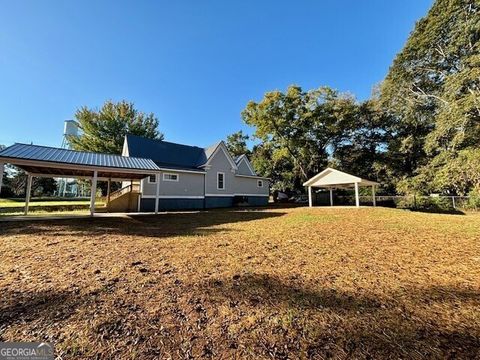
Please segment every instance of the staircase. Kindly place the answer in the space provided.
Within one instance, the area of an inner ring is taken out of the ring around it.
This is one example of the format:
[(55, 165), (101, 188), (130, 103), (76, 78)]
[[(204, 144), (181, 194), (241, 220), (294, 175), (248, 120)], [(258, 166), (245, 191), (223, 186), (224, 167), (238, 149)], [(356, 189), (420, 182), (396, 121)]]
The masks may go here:
[(138, 203), (138, 199), (140, 195), (140, 191), (139, 184), (131, 184), (111, 193), (109, 199), (107, 197), (107, 203), (106, 207), (108, 212), (133, 212), (137, 211)]

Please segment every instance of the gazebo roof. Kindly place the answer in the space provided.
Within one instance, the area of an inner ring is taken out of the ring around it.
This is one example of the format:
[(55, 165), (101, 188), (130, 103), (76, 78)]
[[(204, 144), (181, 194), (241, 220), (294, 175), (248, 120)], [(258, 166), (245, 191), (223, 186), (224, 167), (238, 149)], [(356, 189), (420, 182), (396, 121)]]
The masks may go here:
[(352, 187), (356, 182), (360, 186), (370, 186), (379, 185), (379, 183), (361, 178), (338, 170), (331, 168), (327, 168), (321, 172), (308, 180), (303, 184), (304, 186), (315, 187), (323, 187), (327, 188), (336, 187)]

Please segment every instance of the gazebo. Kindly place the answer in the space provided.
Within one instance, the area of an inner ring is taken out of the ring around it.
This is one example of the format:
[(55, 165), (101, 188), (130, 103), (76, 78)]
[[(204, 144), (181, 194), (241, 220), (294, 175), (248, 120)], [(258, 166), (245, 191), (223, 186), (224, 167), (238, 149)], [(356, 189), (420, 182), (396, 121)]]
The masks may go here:
[(351, 188), (355, 189), (355, 201), (356, 207), (360, 207), (359, 194), (359, 187), (371, 186), (372, 190), (372, 194), (373, 206), (376, 206), (375, 193), (375, 187), (379, 185), (379, 183), (361, 178), (332, 168), (326, 168), (326, 169), (305, 182), (303, 185), (308, 187), (309, 207), (313, 207), (312, 188), (322, 188), (330, 190), (330, 205), (333, 206), (333, 189), (347, 189)]

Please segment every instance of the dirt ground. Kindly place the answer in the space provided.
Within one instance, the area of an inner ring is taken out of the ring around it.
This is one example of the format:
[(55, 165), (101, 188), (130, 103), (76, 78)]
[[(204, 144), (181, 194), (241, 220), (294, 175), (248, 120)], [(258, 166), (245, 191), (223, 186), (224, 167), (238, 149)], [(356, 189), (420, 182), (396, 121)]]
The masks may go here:
[(456, 215), (428, 214), (389, 209), (276, 208), (268, 210), (221, 210), (193, 213), (176, 213), (120, 219), (108, 218), (0, 223), (0, 341), (47, 341), (53, 343), (61, 358), (183, 359), (197, 358), (238, 359), (414, 358), (480, 358), (480, 214)]

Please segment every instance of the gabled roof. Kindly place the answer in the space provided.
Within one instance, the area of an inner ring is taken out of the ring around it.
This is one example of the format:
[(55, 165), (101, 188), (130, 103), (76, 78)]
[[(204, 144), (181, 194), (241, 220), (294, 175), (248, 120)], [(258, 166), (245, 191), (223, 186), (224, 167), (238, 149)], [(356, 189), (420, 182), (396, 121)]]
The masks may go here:
[(379, 183), (361, 178), (338, 170), (331, 168), (327, 168), (321, 172), (305, 182), (303, 185), (305, 186), (328, 187), (332, 186), (352, 184), (357, 183), (364, 186), (373, 185), (379, 185)]
[(0, 157), (8, 161), (8, 159), (15, 160), (29, 160), (48, 163), (57, 163), (81, 165), (125, 169), (148, 170), (159, 170), (159, 168), (151, 159), (145, 158), (133, 157), (80, 151), (36, 145), (16, 143), (0, 151)]
[(206, 149), (207, 151), (208, 149), (208, 155), (207, 160), (204, 164), (200, 165), (205, 167), (209, 165), (210, 165), (210, 160), (214, 158), (214, 155), (220, 151), (223, 151), (228, 161), (232, 167), (232, 168), (236, 170), (237, 169), (237, 165), (231, 155), (227, 148), (226, 144), (222, 141), (221, 141), (215, 145), (217, 146), (212, 146)]
[(214, 155), (220, 151), (224, 152), (233, 169), (237, 170), (237, 165), (229, 152), (225, 143), (221, 141), (207, 148), (202, 148), (195, 146), (184, 145), (160, 140), (156, 140), (128, 134), (125, 138), (124, 149), (124, 153), (130, 156), (149, 158), (153, 160), (159, 167), (164, 168), (179, 169), (201, 171), (208, 166)]
[(256, 175), (256, 174), (250, 163), (250, 162), (246, 154), (242, 154), (242, 155), (236, 157), (234, 160), (237, 166), (238, 167), (239, 167), (241, 162), (244, 162), (250, 171), (251, 173), (251, 175)]
[(195, 169), (201, 171), (197, 168), (206, 163), (208, 159), (206, 149), (194, 146), (185, 145), (163, 141), (164, 140), (155, 140), (133, 135), (127, 135), (126, 138), (127, 147), (129, 156), (144, 157), (152, 159), (158, 166), (163, 167), (183, 169)]

